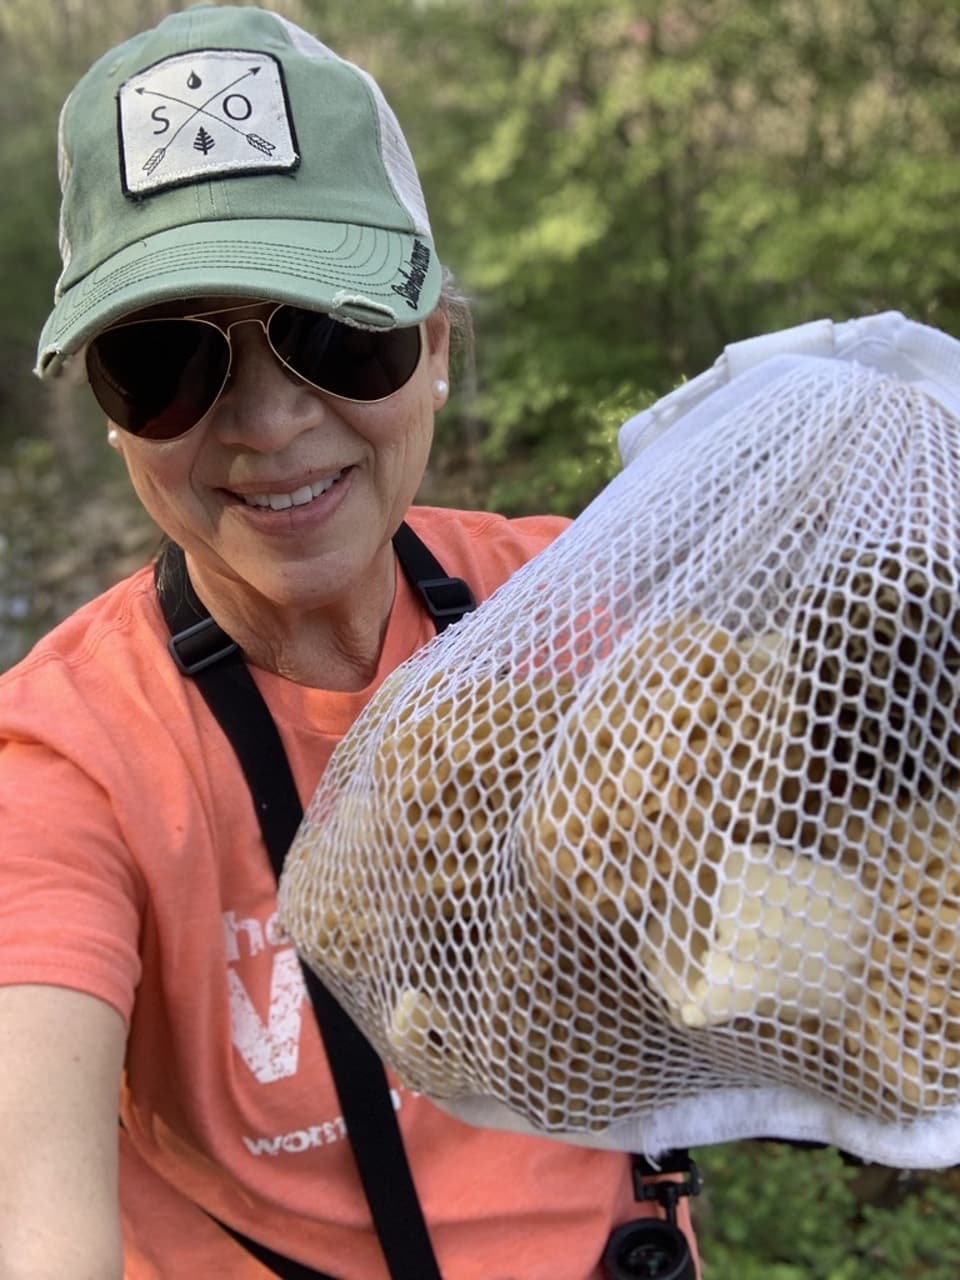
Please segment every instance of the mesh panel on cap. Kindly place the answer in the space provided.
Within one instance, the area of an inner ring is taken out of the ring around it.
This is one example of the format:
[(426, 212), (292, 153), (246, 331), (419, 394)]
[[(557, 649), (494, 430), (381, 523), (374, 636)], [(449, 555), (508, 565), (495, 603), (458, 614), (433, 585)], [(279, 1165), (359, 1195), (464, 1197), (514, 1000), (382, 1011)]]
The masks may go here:
[(292, 43), (300, 52), (310, 57), (334, 59), (352, 68), (366, 83), (371, 93), (377, 113), (381, 140), (381, 151), (386, 173), (397, 198), (409, 214), (418, 233), (430, 236), (430, 226), (423, 194), (412, 156), (396, 116), (373, 77), (361, 67), (341, 57), (318, 39), (286, 19), (276, 15), (277, 19), (287, 29)]
[[(70, 102), (69, 96), (61, 110), (58, 123), (57, 150), (57, 159), (58, 179), (61, 192), (66, 191), (72, 173), (72, 159), (66, 144), (65, 123)], [(73, 251), (68, 231), (64, 206), (60, 208), (58, 231), (59, 250), (62, 262), (62, 268), (54, 289), (54, 294), (56, 301), (62, 296), (63, 282), (69, 270)]]
[[(281, 888), (282, 918), (301, 951), (402, 1078), (455, 1112), (497, 1124), (504, 1113), (537, 1130), (625, 1147), (655, 1121), (661, 1146), (767, 1133), (835, 1140), (862, 1154), (949, 1163), (960, 1159), (960, 555), (960, 421), (923, 389), (849, 361), (782, 357), (728, 395), (708, 430), (636, 458), (559, 539), (477, 611), (394, 673), (337, 750), (290, 853)], [(747, 1095), (751, 1106), (725, 1109), (712, 1100)], [(913, 1127), (927, 1124), (934, 1136), (918, 1148)]]

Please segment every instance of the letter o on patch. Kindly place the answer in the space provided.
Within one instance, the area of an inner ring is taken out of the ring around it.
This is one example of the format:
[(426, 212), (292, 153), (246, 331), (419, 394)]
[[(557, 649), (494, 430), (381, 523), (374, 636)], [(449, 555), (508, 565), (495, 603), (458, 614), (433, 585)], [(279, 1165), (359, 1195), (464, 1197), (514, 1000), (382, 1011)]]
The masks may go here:
[[(252, 114), (252, 105), (249, 99), (240, 94), (229, 94), (223, 99), (222, 108), (225, 114), (230, 120), (241, 121), (249, 119)], [(231, 107), (230, 103), (243, 104), (238, 107)]]

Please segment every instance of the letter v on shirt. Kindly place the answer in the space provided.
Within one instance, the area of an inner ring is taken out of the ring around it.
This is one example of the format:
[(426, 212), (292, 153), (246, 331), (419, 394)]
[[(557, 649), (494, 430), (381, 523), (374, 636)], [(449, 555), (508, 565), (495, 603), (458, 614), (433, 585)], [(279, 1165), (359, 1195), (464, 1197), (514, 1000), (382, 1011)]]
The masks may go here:
[(228, 961), (238, 962), (244, 952), (272, 966), (269, 990), (269, 1003), (265, 1020), (256, 1007), (235, 964), (231, 963), (228, 973), (232, 1041), (243, 1061), (260, 1084), (267, 1084), (294, 1075), (297, 1071), (304, 1004), (307, 994), (296, 952), (288, 943), (275, 950), (267, 950), (265, 942), (275, 945), (287, 942), (273, 914), (262, 929), (255, 917), (238, 920), (235, 911), (222, 914)]
[(233, 1042), (245, 1063), (260, 1083), (266, 1084), (295, 1074), (297, 1069), (305, 987), (296, 953), (292, 947), (273, 954), (273, 968), (270, 987), (270, 1003), (266, 1022), (260, 1017), (236, 971), (229, 971), (230, 1007)]

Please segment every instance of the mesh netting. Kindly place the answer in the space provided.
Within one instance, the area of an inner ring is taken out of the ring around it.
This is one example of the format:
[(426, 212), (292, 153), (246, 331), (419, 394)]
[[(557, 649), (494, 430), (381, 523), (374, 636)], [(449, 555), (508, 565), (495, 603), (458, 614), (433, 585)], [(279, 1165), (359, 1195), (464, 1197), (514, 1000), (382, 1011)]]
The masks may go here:
[[(404, 1081), (466, 1119), (645, 1151), (761, 1134), (819, 1139), (892, 1164), (936, 1164), (960, 1159), (960, 596), (960, 414), (948, 386), (840, 357), (835, 334), (828, 354), (775, 356), (699, 390), (699, 403), (664, 431), (645, 414), (646, 445), (564, 535), (472, 615), (395, 672), (337, 750), (290, 854), (281, 887), (282, 918), (301, 951)], [(878, 317), (904, 335), (931, 334), (896, 317)]]

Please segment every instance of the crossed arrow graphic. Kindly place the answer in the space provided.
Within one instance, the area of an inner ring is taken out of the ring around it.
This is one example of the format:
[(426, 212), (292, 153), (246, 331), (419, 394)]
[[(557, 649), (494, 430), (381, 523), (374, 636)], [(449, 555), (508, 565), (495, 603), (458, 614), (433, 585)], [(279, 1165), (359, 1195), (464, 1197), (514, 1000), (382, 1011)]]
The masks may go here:
[(236, 126), (229, 120), (208, 109), (209, 104), (247, 78), (258, 74), (261, 67), (252, 67), (233, 81), (217, 90), (202, 103), (197, 105), (171, 94), (164, 93), (142, 87), (135, 90), (138, 95), (152, 96), (182, 105), (190, 109), (190, 114), (182, 121), (166, 144), (153, 152), (142, 166), (145, 173), (152, 174), (159, 165), (181, 131), (194, 119), (199, 115), (204, 115), (227, 127), (244, 138), (251, 146), (265, 154), (271, 155), (275, 149), (275, 145), (254, 132), (248, 132)]

